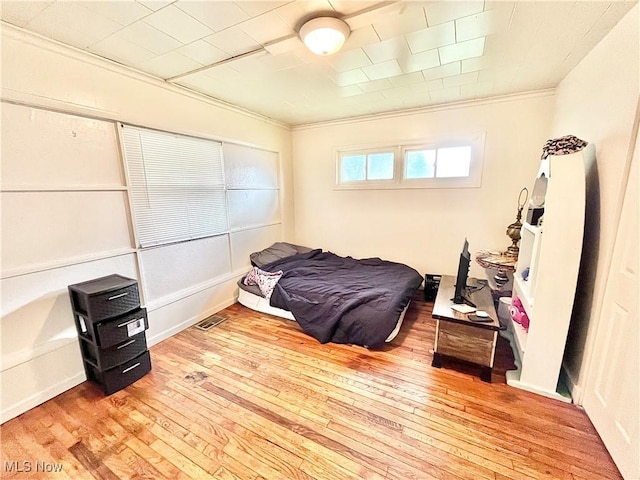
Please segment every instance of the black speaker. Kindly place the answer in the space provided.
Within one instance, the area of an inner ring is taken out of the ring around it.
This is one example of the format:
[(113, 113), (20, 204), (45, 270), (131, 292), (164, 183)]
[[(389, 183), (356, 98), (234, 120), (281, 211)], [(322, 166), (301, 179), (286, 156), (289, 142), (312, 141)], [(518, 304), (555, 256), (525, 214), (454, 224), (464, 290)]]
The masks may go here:
[(426, 274), (425, 277), (424, 296), (424, 300), (432, 302), (436, 299), (438, 289), (441, 279), (441, 275), (430, 274)]

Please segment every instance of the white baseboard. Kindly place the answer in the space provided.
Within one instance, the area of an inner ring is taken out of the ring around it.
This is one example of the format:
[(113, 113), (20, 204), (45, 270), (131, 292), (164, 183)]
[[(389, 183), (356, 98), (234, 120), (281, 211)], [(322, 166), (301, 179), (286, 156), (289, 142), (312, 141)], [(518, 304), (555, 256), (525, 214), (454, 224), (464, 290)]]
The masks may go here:
[(80, 384), (86, 380), (86, 375), (84, 370), (74, 375), (65, 379), (60, 382), (30, 396), (6, 408), (3, 404), (0, 414), (0, 423), (4, 423), (37, 406), (74, 387)]
[(150, 347), (174, 335), (187, 328), (237, 302), (235, 296), (219, 303), (207, 310), (153, 336), (147, 338), (147, 345)]

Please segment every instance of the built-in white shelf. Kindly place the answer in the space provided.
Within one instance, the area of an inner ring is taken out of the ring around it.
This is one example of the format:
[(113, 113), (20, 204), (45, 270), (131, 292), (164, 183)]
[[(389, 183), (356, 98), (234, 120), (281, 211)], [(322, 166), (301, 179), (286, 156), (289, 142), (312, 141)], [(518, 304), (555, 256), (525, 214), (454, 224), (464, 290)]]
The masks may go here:
[(565, 345), (572, 312), (582, 248), (585, 212), (585, 166), (594, 160), (595, 150), (592, 144), (580, 152), (558, 156), (550, 156), (542, 161), (533, 190), (536, 194), (536, 204), (545, 207), (540, 227), (524, 222), (521, 232), (520, 250), (514, 278), (514, 295), (519, 297), (530, 321), (528, 332), (520, 325), (512, 321), (508, 330), (516, 359), (517, 370), (507, 372), (507, 384), (566, 402), (572, 401), (559, 381)]

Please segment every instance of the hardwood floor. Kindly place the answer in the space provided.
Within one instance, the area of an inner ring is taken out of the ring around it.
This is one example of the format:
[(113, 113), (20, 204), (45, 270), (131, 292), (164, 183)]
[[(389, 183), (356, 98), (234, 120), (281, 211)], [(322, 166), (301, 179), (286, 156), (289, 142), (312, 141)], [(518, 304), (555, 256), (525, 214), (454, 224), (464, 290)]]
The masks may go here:
[(288, 479), (493, 479), (560, 479), (573, 480), (621, 478), (585, 413), (581, 409), (506, 386), (503, 372), (513, 363), (508, 343), (500, 341), (492, 385), (479, 381), (477, 367), (446, 362), (441, 370), (430, 367), (435, 323), (430, 317), (431, 305), (416, 299), (408, 311), (401, 332), (392, 344), (376, 351), (345, 345), (321, 344), (302, 333), (294, 322), (259, 314), (236, 304), (220, 313), (228, 319), (207, 333), (191, 328), (151, 348), (153, 371), (140, 381), (107, 398), (97, 388), (87, 382), (2, 425), (2, 478), (53, 478), (90, 479), (141, 478)]

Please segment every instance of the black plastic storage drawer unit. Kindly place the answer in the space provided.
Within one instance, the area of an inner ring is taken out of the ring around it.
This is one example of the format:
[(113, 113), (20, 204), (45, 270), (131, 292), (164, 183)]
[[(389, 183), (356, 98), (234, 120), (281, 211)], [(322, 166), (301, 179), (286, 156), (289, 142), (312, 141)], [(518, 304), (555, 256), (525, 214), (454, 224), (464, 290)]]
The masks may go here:
[(146, 309), (141, 307), (137, 280), (114, 274), (85, 282), (68, 286), (76, 326), (78, 333), (85, 370), (88, 379), (99, 385), (105, 394), (109, 395), (127, 386), (142, 377), (151, 370), (150, 357), (147, 348), (145, 332), (148, 328)]

